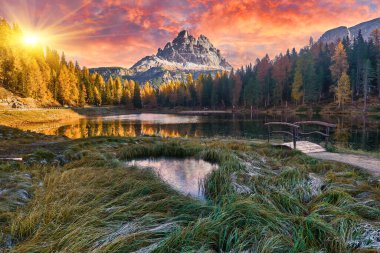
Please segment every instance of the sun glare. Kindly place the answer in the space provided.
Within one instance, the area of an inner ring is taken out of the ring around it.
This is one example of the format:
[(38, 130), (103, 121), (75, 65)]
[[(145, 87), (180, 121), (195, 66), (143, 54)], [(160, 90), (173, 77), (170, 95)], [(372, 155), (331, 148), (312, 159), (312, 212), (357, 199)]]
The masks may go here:
[(27, 45), (33, 46), (39, 43), (40, 41), (39, 37), (36, 35), (25, 35), (23, 39), (23, 42)]

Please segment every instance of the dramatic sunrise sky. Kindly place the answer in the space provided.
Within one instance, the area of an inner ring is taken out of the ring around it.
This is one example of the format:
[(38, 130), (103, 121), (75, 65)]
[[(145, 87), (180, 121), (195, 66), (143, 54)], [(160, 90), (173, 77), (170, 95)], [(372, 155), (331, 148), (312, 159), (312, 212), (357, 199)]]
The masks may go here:
[(162, 47), (174, 38), (180, 30), (187, 29), (194, 35), (205, 34), (215, 46), (221, 50), (224, 57), (235, 67), (252, 62), (258, 57), (263, 57), (267, 52), (272, 57), (288, 48), (296, 47), (297, 49), (307, 44), (311, 35), (317, 40), (324, 31), (342, 25), (351, 26), (380, 16), (380, 0), (225, 0), (100, 0), (0, 0), (0, 14), (10, 22), (18, 22), (24, 30), (42, 32), (49, 35), (51, 47), (64, 51), (69, 58), (78, 60), (80, 64), (91, 67), (102, 66), (118, 66), (129, 67), (144, 56), (156, 53), (158, 47)]

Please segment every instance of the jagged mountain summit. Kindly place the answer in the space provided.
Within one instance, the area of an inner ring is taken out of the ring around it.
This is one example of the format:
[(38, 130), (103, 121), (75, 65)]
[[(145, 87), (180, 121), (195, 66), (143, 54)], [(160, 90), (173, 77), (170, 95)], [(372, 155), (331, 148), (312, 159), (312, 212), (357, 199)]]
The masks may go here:
[(179, 33), (177, 37), (171, 42), (167, 43), (164, 49), (159, 48), (156, 56), (160, 59), (166, 60), (170, 62), (174, 62), (182, 64), (182, 68), (187, 69), (185, 68), (215, 69), (231, 70), (231, 66), (221, 55), (220, 50), (214, 47), (206, 36), (200, 35), (198, 39), (188, 34), (188, 31), (184, 30)]
[(380, 30), (380, 18), (377, 18), (372, 20), (361, 23), (352, 27), (341, 26), (333, 29), (329, 30), (322, 35), (319, 40), (320, 42), (327, 43), (335, 42), (339, 39), (343, 39), (343, 38), (348, 36), (351, 40), (355, 38), (358, 34), (360, 30), (364, 39), (367, 40), (370, 36), (371, 32), (377, 28), (379, 28)]
[(214, 47), (206, 36), (201, 35), (197, 38), (189, 34), (188, 30), (182, 30), (172, 42), (168, 42), (162, 50), (160, 47), (155, 55), (147, 56), (143, 58), (133, 65), (130, 69), (116, 68), (101, 68), (91, 69), (92, 73), (96, 71), (106, 77), (117, 75), (124, 73), (123, 78), (133, 79), (140, 82), (149, 81), (156, 85), (160, 84), (161, 82), (176, 79), (181, 79), (186, 73), (192, 73), (195, 78), (202, 73), (214, 73), (217, 71), (230, 71), (232, 67), (221, 54), (220, 50)]

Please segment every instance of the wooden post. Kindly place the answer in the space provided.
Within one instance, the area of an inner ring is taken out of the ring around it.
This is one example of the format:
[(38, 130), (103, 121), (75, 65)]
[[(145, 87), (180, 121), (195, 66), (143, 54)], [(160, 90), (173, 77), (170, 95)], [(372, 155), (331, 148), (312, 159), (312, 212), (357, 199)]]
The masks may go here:
[(291, 128), (293, 129), (293, 146), (295, 150), (296, 148), (296, 128), (295, 127)]
[(325, 145), (326, 149), (328, 147), (329, 137), (329, 127), (326, 127), (326, 134), (325, 143), (326, 141)]
[(270, 125), (268, 125), (268, 144), (270, 140)]

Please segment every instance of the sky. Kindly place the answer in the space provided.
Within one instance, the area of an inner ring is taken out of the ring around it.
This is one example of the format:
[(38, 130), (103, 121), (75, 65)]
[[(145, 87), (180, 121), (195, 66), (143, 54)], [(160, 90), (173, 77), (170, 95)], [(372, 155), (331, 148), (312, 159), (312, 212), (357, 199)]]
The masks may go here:
[(9, 21), (19, 24), (25, 32), (39, 34), (49, 46), (60, 51), (64, 51), (67, 57), (74, 60), (87, 67), (114, 66), (130, 67), (144, 56), (154, 54), (168, 42), (173, 40), (181, 30), (186, 29), (194, 36), (205, 35), (221, 52), (224, 57), (236, 68), (249, 63), (268, 54), (272, 58), (289, 48), (300, 48), (308, 44), (311, 35), (316, 41), (326, 30), (340, 26), (351, 26), (361, 22), (380, 17), (380, 0), (187, 0), (0, 0), (0, 15)]

